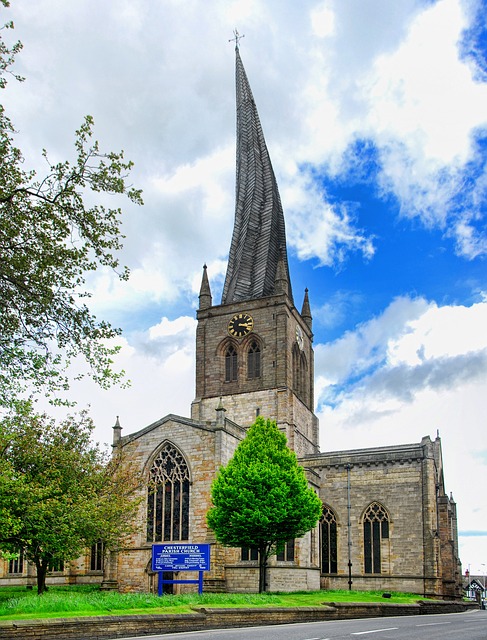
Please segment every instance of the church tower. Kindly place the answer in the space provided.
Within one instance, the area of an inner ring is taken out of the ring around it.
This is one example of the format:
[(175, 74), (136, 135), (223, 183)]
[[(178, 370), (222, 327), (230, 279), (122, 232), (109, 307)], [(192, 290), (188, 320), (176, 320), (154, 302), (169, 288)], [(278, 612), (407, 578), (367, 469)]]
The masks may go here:
[(205, 265), (200, 292), (196, 344), (196, 397), (192, 405), (192, 419), (202, 422), (214, 420), (216, 406), (225, 407), (227, 418), (244, 427), (250, 426), (258, 415), (273, 419), (286, 434), (289, 446), (300, 456), (318, 452), (318, 421), (313, 411), (314, 356), (312, 346), (312, 322), (307, 289), (300, 314), (294, 305), (287, 255), (284, 217), (277, 185), (255, 103), (236, 43), (236, 71), (237, 149), (235, 222), (221, 304), (214, 307)]

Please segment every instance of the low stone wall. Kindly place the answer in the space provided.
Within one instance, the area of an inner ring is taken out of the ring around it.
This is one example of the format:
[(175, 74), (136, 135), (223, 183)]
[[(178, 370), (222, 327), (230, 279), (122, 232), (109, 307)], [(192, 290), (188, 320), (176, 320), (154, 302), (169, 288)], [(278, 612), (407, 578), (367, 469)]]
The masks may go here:
[(0, 640), (84, 640), (88, 638), (96, 640), (149, 635), (185, 631), (202, 630), (207, 628), (207, 616), (198, 613), (173, 615), (161, 614), (115, 616), (86, 617), (72, 618), (61, 618), (45, 620), (19, 620), (8, 622), (0, 620)]
[(416, 604), (370, 603), (327, 603), (319, 607), (277, 608), (195, 609), (194, 613), (177, 615), (161, 614), (68, 618), (45, 620), (32, 620), (0, 621), (0, 640), (84, 640), (88, 638), (99, 640), (179, 632), (239, 627), (346, 619), (406, 615), (449, 613), (463, 612), (469, 609), (479, 609), (476, 603), (453, 601), (422, 601)]
[(423, 613), (421, 604), (417, 603), (409, 604), (385, 603), (330, 603), (334, 610), (333, 615), (334, 620), (343, 619), (366, 618), (377, 617), (389, 617), (413, 615), (420, 615)]

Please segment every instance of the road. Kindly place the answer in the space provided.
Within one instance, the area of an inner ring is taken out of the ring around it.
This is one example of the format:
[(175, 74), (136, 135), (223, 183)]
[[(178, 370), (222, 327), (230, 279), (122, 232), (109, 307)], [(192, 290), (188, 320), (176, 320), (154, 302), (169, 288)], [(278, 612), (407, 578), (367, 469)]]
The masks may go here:
[[(464, 638), (471, 640), (487, 640), (487, 611), (472, 611), (465, 613), (397, 617), (320, 622), (220, 630), (146, 636), (152, 640), (460, 640)], [(140, 638), (129, 637), (119, 640), (140, 640)]]

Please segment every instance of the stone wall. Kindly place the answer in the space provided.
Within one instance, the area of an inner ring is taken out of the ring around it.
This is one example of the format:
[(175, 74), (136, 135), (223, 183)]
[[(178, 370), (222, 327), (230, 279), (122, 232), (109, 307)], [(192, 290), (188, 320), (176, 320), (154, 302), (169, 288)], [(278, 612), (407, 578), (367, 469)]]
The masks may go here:
[[(434, 445), (428, 437), (419, 444), (337, 452), (305, 457), (301, 463), (321, 475), (320, 497), (337, 515), (338, 574), (322, 575), (321, 586), (328, 589), (348, 588), (348, 506), (347, 483), (350, 479), (350, 519), (352, 578), (354, 589), (379, 589), (409, 591), (416, 593), (459, 596), (459, 592), (445, 591), (442, 581), (442, 572), (452, 575), (452, 556), (442, 558), (438, 528), (441, 521), (437, 496), (438, 479)], [(378, 502), (386, 511), (389, 518), (389, 535), (380, 541), (381, 573), (365, 574), (363, 515), (366, 508), (373, 502)], [(443, 519), (448, 520), (447, 508)]]
[(331, 620), (425, 614), (456, 613), (478, 609), (477, 603), (445, 602), (420, 602), (416, 604), (364, 603), (331, 603), (318, 607), (253, 609), (196, 609), (192, 614), (168, 615), (150, 615), (105, 616), (94, 618), (66, 618), (43, 620), (0, 621), (0, 640), (83, 640), (87, 638), (110, 639), (131, 636), (143, 636), (178, 632), (297, 623)]
[[(265, 418), (269, 418), (276, 421), (278, 426), (286, 435), (289, 447), (300, 457), (317, 452), (316, 437), (318, 426), (317, 418), (307, 408), (289, 389), (281, 388), (282, 389), (256, 391), (251, 394), (242, 393), (227, 395), (222, 398), (222, 403), (225, 410), (225, 417), (248, 428), (256, 420), (257, 412)], [(215, 410), (219, 403), (219, 397), (202, 399), (198, 404), (198, 413), (205, 422), (214, 419)]]
[[(139, 530), (132, 538), (129, 543), (116, 554), (116, 578), (120, 591), (147, 591), (155, 589), (155, 580), (151, 570), (151, 558), (152, 542), (147, 542), (145, 525), (146, 521), (147, 488), (150, 470), (154, 459), (165, 444), (169, 442), (179, 450), (187, 462), (190, 472), (189, 542), (196, 543), (214, 542), (206, 524), (206, 514), (210, 506), (211, 484), (220, 465), (226, 464), (233, 454), (243, 433), (237, 426), (213, 423), (203, 424), (175, 416), (167, 417), (134, 434), (122, 438), (120, 443), (126, 455), (134, 465), (141, 478), (140, 495), (142, 499), (137, 518), (140, 524)], [(212, 557), (212, 570), (204, 575), (207, 580), (222, 580), (224, 553)], [(192, 587), (176, 587), (176, 591), (192, 590)]]
[(290, 568), (282, 565), (278, 565), (269, 569), (269, 590), (273, 592), (284, 591), (315, 591), (320, 589), (320, 574), (318, 568)]
[[(437, 487), (442, 488), (442, 478), (438, 477), (437, 449), (427, 437), (419, 444), (307, 455), (300, 459), (311, 485), (319, 492), (321, 500), (335, 512), (337, 521), (338, 570), (336, 574), (322, 574), (320, 582), (316, 579), (320, 565), (320, 532), (315, 529), (296, 542), (295, 562), (279, 565), (274, 557), (270, 559), (270, 588), (281, 590), (310, 589), (348, 589), (348, 512), (347, 481), (349, 472), (351, 495), (350, 507), (352, 580), (354, 589), (408, 591), (420, 594), (461, 598), (460, 573), (456, 542), (456, 504), (443, 493), (438, 498)], [(155, 591), (158, 585), (150, 566), (152, 543), (146, 541), (146, 502), (148, 474), (155, 456), (165, 442), (170, 442), (184, 455), (190, 470), (190, 542), (211, 544), (211, 571), (205, 574), (206, 589), (217, 591), (257, 591), (258, 579), (256, 565), (241, 562), (240, 549), (228, 549), (217, 544), (214, 535), (206, 526), (206, 513), (210, 505), (211, 483), (220, 466), (228, 463), (246, 430), (222, 416), (220, 411), (219, 418), (212, 422), (201, 423), (171, 415), (138, 432), (122, 438), (121, 445), (136, 467), (141, 479), (140, 494), (143, 499), (138, 513), (139, 530), (125, 547), (110, 558), (106, 577), (123, 591)], [(364, 574), (363, 512), (373, 500), (383, 506), (389, 516), (389, 536), (381, 540), (381, 572), (376, 574)], [(51, 583), (102, 582), (101, 572), (89, 572), (89, 554), (71, 564), (64, 573), (50, 577)], [(23, 576), (8, 576), (5, 562), (0, 567), (0, 582), (35, 585), (35, 575), (24, 570)], [(175, 592), (194, 591), (197, 587), (176, 585)]]
[[(198, 311), (198, 324), (196, 342), (196, 398), (192, 406), (192, 419), (203, 422), (214, 419), (214, 412), (221, 395), (226, 412), (226, 417), (245, 427), (250, 426), (258, 415), (275, 420), (287, 436), (289, 446), (297, 451), (298, 455), (318, 452), (318, 424), (313, 412), (313, 363), (312, 334), (304, 321), (285, 294), (230, 305), (218, 306)], [(304, 399), (298, 400), (294, 387), (292, 351), (296, 344), (296, 329), (299, 325), (303, 336), (302, 353), (307, 362), (306, 391)], [(253, 332), (242, 338), (234, 338), (228, 335), (227, 326), (234, 314), (246, 312), (252, 315), (254, 321)], [(246, 355), (249, 344), (256, 339), (261, 347), (261, 374), (259, 378), (249, 379), (246, 368)], [(225, 381), (225, 353), (231, 343), (238, 353), (238, 379), (231, 382)], [(297, 437), (296, 448), (294, 441), (296, 433)]]

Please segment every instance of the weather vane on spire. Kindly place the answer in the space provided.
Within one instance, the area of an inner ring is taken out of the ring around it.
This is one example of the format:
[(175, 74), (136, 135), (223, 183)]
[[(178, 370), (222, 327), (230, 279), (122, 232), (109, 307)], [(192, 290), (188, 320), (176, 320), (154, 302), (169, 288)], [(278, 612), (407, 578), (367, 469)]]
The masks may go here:
[(235, 37), (234, 38), (229, 40), (229, 42), (235, 42), (235, 48), (238, 49), (239, 47), (239, 41), (246, 35), (240, 35), (237, 29), (236, 30), (235, 28), (233, 32)]

